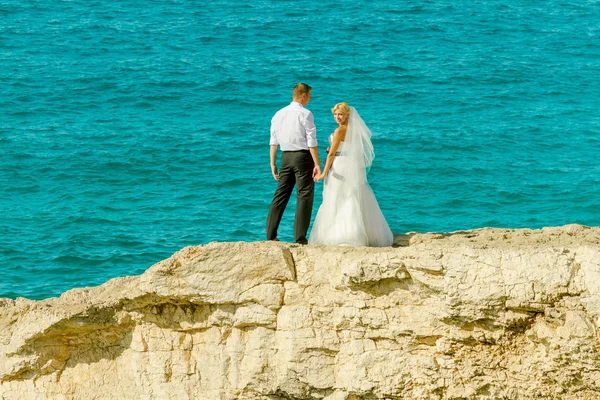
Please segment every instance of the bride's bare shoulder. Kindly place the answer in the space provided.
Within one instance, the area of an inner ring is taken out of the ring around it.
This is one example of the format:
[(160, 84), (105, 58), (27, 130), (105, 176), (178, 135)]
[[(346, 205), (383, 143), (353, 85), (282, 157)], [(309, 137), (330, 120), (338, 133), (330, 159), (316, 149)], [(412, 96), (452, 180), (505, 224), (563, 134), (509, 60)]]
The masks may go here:
[(339, 126), (339, 127), (335, 129), (334, 134), (333, 132), (334, 137), (339, 137), (341, 141), (345, 140), (347, 126)]

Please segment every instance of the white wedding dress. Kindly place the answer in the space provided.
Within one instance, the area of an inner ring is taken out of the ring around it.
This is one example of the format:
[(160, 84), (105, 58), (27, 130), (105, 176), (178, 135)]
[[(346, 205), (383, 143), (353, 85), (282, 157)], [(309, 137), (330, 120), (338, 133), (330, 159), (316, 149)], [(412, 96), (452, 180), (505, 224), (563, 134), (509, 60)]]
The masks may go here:
[(371, 132), (352, 106), (345, 141), (341, 142), (338, 148), (331, 168), (324, 181), (323, 201), (318, 211), (309, 239), (310, 245), (370, 246), (377, 247), (391, 246), (393, 242), (393, 235), (380, 209), (379, 205), (369, 184), (366, 175), (374, 157), (373, 147), (370, 140)]

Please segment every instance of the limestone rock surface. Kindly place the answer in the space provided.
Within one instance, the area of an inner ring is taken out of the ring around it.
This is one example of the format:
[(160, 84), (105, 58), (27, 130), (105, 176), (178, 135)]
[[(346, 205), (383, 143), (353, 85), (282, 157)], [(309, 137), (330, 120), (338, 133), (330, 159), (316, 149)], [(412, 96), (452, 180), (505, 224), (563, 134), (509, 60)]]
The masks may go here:
[(574, 225), (537, 230), (489, 228), (440, 234), (396, 234), (394, 248), (367, 248), (304, 246), (276, 242), (218, 243), (185, 248), (138, 276), (113, 279), (98, 287), (69, 290), (59, 297), (41, 301), (0, 299), (0, 399), (252, 399), (271, 400), (480, 399), (597, 399), (600, 392), (599, 328), (600, 324), (600, 228)]

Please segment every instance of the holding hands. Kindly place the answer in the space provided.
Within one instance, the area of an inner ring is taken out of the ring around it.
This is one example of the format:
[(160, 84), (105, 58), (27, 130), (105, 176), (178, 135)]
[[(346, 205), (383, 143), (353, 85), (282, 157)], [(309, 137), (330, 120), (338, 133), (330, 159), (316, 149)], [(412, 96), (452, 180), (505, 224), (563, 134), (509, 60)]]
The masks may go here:
[(321, 169), (319, 165), (318, 165), (314, 167), (312, 176), (314, 181), (317, 182), (318, 182), (323, 179), (324, 175), (321, 171)]
[(318, 182), (322, 180), (327, 175), (324, 173), (319, 173), (315, 175), (314, 176), (313, 178), (315, 182)]

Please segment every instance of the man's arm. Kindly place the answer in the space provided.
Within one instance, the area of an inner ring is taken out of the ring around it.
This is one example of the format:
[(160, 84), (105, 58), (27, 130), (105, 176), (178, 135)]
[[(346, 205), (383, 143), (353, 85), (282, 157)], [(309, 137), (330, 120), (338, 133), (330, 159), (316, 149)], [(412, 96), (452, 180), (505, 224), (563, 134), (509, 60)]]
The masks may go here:
[[(270, 162), (272, 173), (273, 176), (275, 180), (279, 180), (279, 177), (276, 162), (277, 148), (279, 147), (276, 145), (270, 145)], [(318, 154), (317, 152), (317, 156), (318, 158)]]
[(309, 149), (315, 165), (312, 176), (313, 178), (318, 175), (321, 174), (320, 159), (319, 161), (318, 147), (314, 146), (316, 147), (309, 147)]
[(318, 144), (316, 136), (316, 128), (314, 122), (314, 118), (313, 113), (309, 112), (306, 118), (305, 125), (305, 129), (307, 137), (307, 143), (312, 157), (315, 165), (312, 176), (313, 178), (317, 175), (321, 173), (320, 161), (318, 151)]

